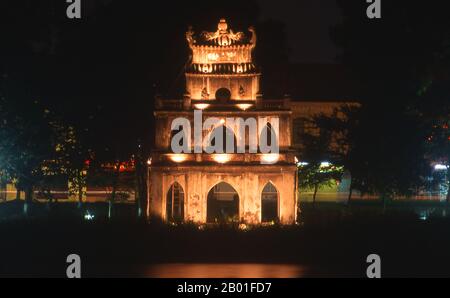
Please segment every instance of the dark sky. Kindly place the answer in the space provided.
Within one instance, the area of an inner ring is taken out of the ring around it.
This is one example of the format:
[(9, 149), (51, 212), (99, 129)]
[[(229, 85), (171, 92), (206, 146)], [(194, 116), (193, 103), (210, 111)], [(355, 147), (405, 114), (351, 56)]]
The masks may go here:
[[(256, 0), (260, 5), (261, 14), (263, 19), (273, 19), (284, 22), (286, 25), (288, 41), (290, 48), (290, 61), (296, 63), (334, 63), (338, 50), (330, 38), (329, 33), (330, 26), (339, 23), (340, 13), (335, 0)], [(99, 0), (98, 2), (92, 1), (85, 2), (87, 11), (94, 9), (95, 5), (103, 5), (112, 1), (110, 0)]]
[(263, 18), (271, 18), (282, 21), (286, 24), (288, 39), (291, 50), (290, 57), (292, 62), (322, 63), (333, 63), (338, 50), (332, 42), (329, 35), (329, 28), (340, 21), (340, 13), (335, 0), (260, 0), (261, 10)]

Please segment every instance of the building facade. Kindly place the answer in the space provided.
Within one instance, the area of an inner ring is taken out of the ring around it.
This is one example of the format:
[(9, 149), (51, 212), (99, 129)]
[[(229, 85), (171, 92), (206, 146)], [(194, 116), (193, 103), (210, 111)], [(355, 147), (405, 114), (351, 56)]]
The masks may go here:
[[(292, 113), (289, 100), (267, 100), (262, 98), (260, 87), (261, 74), (253, 61), (252, 54), (257, 42), (255, 31), (250, 27), (249, 34), (230, 31), (225, 20), (221, 20), (216, 31), (197, 35), (190, 29), (185, 35), (193, 57), (186, 69), (186, 93), (183, 99), (174, 100), (157, 98), (155, 106), (156, 133), (155, 144), (149, 169), (149, 215), (170, 222), (186, 222), (203, 223), (236, 222), (251, 224), (270, 223), (292, 224), (296, 222), (297, 210), (297, 172), (295, 152), (292, 148)], [(174, 119), (186, 119), (192, 128), (196, 125), (194, 119), (198, 120), (195, 115), (199, 111), (203, 112), (200, 119), (202, 123), (212, 118), (219, 119), (218, 125), (202, 127), (200, 141), (195, 135), (195, 129), (180, 131), (173, 130)], [(215, 143), (216, 135), (224, 135), (226, 148), (245, 144), (245, 152), (240, 151), (207, 153), (204, 148)], [(239, 124), (229, 125), (228, 119), (254, 120), (257, 124), (256, 130), (247, 129)], [(174, 152), (173, 145), (174, 136), (185, 132), (185, 136), (179, 144), (188, 151)], [(276, 152), (261, 150), (261, 143), (273, 145), (276, 143)], [(250, 149), (255, 147), (255, 141), (258, 147), (256, 151)]]

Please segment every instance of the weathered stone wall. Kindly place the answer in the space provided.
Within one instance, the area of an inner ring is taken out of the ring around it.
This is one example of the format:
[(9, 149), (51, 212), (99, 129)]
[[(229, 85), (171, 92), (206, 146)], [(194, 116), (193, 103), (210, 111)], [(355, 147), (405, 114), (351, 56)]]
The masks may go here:
[[(277, 136), (277, 140), (281, 151), (291, 147), (292, 135), (292, 124), (290, 112), (257, 113), (259, 112), (252, 113), (250, 112), (245, 113), (227, 112), (222, 112), (219, 117), (216, 113), (209, 113), (205, 111), (203, 114), (203, 122), (209, 117), (217, 117), (225, 120), (228, 118), (241, 118), (245, 120), (249, 118), (255, 118), (259, 123), (259, 119), (266, 118), (268, 122), (275, 117), (279, 119), (279, 133)], [(190, 121), (191, 127), (191, 144), (194, 145), (194, 129), (193, 112), (187, 112), (182, 114), (178, 113), (169, 113), (161, 113), (157, 114), (155, 141), (155, 149), (170, 151), (171, 145), (171, 125), (174, 120), (179, 117), (184, 117)], [(212, 131), (212, 128), (209, 131), (203, 130), (203, 139), (205, 142)], [(229, 127), (234, 133), (237, 139), (239, 135), (239, 129), (236, 127)], [(265, 124), (258, 127), (257, 141), (259, 142), (259, 138), (262, 130), (265, 126)], [(246, 145), (249, 146), (249, 138), (255, 136), (249, 136), (248, 129), (246, 131)]]
[(226, 49), (219, 47), (195, 47), (195, 45), (192, 49), (192, 63), (201, 64), (227, 63), (252, 63), (252, 52), (253, 48), (250, 46), (231, 46)]
[(203, 99), (202, 95), (202, 91), (205, 87), (209, 95), (209, 99), (216, 99), (215, 96), (217, 90), (221, 88), (227, 88), (231, 93), (231, 99), (236, 100), (255, 100), (259, 91), (259, 75), (255, 74), (249, 75), (234, 75), (230, 76), (218, 75), (214, 76), (214, 75), (205, 76), (201, 75), (192, 75), (186, 74), (186, 92), (191, 95), (191, 99), (198, 100)]
[(235, 189), (239, 196), (239, 218), (244, 222), (250, 224), (257, 224), (261, 222), (261, 193), (266, 184), (270, 182), (278, 189), (278, 211), (279, 219), (282, 224), (293, 224), (296, 219), (296, 206), (295, 183), (296, 171), (294, 166), (256, 166), (250, 167), (240, 166), (203, 167), (199, 166), (190, 168), (154, 168), (151, 173), (151, 182), (150, 209), (151, 215), (166, 219), (166, 196), (171, 186), (176, 182), (180, 184), (184, 191), (184, 207), (185, 221), (200, 223), (205, 223), (207, 219), (207, 197), (209, 192), (213, 187), (221, 182), (227, 183)]

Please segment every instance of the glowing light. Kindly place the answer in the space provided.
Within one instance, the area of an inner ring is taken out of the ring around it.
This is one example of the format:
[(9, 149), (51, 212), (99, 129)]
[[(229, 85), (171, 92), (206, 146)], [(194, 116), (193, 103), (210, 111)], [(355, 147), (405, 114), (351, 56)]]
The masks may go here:
[(441, 171), (446, 170), (450, 167), (449, 166), (441, 164), (436, 164), (434, 167), (434, 169), (437, 171)]
[(95, 216), (96, 215), (91, 214), (88, 210), (87, 213), (84, 215), (84, 219), (88, 221), (90, 221), (94, 220)]
[(213, 61), (214, 61), (218, 60), (219, 56), (217, 53), (211, 53), (207, 54), (207, 56), (208, 60)]
[(226, 120), (225, 122), (225, 119), (221, 119), (220, 122), (221, 124), (225, 124)]
[(149, 158), (147, 162), (148, 165), (150, 166), (152, 163), (152, 158)]
[(229, 44), (229, 40), (226, 38), (221, 39), (219, 41), (219, 45), (224, 46), (228, 46)]
[(307, 166), (310, 164), (306, 162), (300, 162), (296, 163), (298, 164), (298, 166), (304, 167), (302, 166)]
[(279, 154), (264, 154), (261, 158), (262, 161), (266, 163), (276, 163), (279, 159)]
[(185, 161), (186, 161), (187, 157), (185, 155), (181, 154), (174, 154), (170, 156), (170, 158), (173, 162), (177, 163), (181, 163)]
[(236, 56), (236, 52), (228, 52), (227, 51), (226, 56), (231, 59), (235, 57)]
[(252, 107), (254, 105), (250, 104), (239, 104), (236, 106), (240, 109), (245, 111), (246, 110)]
[(213, 158), (217, 163), (224, 164), (230, 161), (231, 160), (231, 156), (227, 154), (217, 154), (216, 156), (215, 154)]
[(202, 110), (206, 109), (211, 105), (209, 104), (195, 104), (195, 108), (198, 110)]
[(420, 220), (424, 221), (428, 220), (428, 215), (426, 211), (422, 211), (421, 213), (420, 211), (419, 218)]
[(299, 161), (297, 157), (294, 157), (294, 162), (297, 164), (299, 164)]
[(323, 167), (330, 167), (331, 165), (331, 163), (329, 162), (322, 162), (320, 166)]
[(207, 65), (209, 64), (204, 64), (202, 67), (202, 72), (205, 73), (211, 73), (212, 71), (212, 66)]

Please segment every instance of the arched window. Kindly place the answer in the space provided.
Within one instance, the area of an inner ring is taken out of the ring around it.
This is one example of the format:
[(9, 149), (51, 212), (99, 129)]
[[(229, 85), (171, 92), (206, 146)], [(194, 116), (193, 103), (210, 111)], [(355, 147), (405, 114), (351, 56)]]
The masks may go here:
[[(180, 133), (183, 132), (184, 135), (183, 129), (181, 128), (177, 129), (171, 131), (171, 135), (170, 139), (171, 141), (171, 143), (174, 137), (175, 136)], [(179, 143), (177, 144), (180, 146), (184, 146), (184, 139), (180, 139)]]
[(278, 215), (279, 211), (279, 203), (278, 192), (274, 185), (271, 182), (267, 183), (262, 192), (261, 199), (261, 218), (262, 222), (277, 222), (279, 219)]
[(231, 185), (227, 183), (221, 182), (212, 188), (208, 194), (207, 201), (207, 223), (222, 223), (239, 222), (239, 196), (235, 189)]
[(275, 131), (270, 123), (267, 123), (263, 128), (261, 131), (260, 140), (260, 146), (265, 145), (270, 148), (277, 148), (278, 146), (278, 137)]
[[(216, 153), (237, 153), (237, 140), (235, 135), (233, 131), (227, 127), (225, 126), (220, 126), (216, 128), (215, 128), (210, 135), (209, 139), (208, 146), (212, 146), (212, 147), (217, 149), (216, 151), (220, 150), (221, 148), (222, 152), (214, 152)], [(218, 147), (221, 142), (222, 146)], [(229, 152), (229, 150), (232, 150), (232, 152)], [(228, 151), (227, 149), (228, 147), (229, 149)]]
[(175, 182), (168, 191), (166, 199), (166, 215), (167, 221), (172, 222), (182, 222), (184, 219), (184, 193), (183, 189), (179, 183)]
[[(170, 142), (169, 146), (171, 147), (172, 153), (174, 150), (173, 145), (177, 146), (179, 148), (186, 148), (182, 151), (188, 151), (189, 149), (189, 141), (188, 139), (189, 137), (183, 129), (182, 127), (179, 128), (171, 131)], [(172, 142), (175, 136), (179, 134), (180, 133), (182, 134), (182, 138), (179, 138), (177, 142), (174, 144), (172, 144)]]
[(216, 91), (215, 96), (216, 100), (221, 101), (227, 101), (231, 99), (231, 91), (229, 89), (225, 88), (221, 88)]

